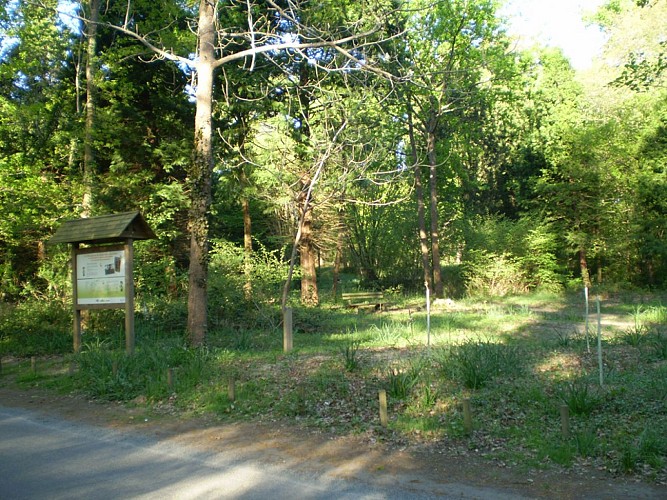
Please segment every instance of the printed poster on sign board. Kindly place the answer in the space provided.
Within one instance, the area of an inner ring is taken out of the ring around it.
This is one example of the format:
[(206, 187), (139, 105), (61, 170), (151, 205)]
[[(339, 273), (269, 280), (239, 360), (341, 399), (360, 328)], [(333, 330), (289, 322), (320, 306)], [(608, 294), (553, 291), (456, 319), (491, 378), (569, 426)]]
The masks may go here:
[(80, 254), (77, 258), (77, 304), (82, 305), (107, 304), (124, 304), (126, 295), (125, 288), (125, 258), (122, 250)]

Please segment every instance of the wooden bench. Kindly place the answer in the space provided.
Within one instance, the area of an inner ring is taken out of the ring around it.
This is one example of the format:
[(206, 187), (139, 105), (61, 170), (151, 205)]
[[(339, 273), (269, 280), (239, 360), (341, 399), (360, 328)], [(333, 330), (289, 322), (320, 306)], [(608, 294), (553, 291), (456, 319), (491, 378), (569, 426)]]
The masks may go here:
[(360, 292), (342, 292), (342, 298), (348, 307), (354, 308), (369, 307), (373, 307), (376, 309), (383, 310), (385, 305), (383, 292), (371, 291), (364, 291)]

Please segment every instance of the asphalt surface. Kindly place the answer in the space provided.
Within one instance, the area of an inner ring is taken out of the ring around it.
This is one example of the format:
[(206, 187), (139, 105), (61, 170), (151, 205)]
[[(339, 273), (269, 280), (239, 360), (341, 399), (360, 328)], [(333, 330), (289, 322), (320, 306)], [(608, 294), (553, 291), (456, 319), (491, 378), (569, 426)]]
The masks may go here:
[(477, 488), (459, 484), (420, 483), (414, 485), (402, 478), (367, 481), (337, 477), (326, 471), (301, 471), (275, 464), (235, 457), (233, 452), (210, 452), (180, 444), (161, 441), (133, 432), (123, 432), (77, 423), (24, 410), (0, 406), (0, 499), (115, 499), (119, 498), (174, 499), (386, 499), (445, 498), (517, 499), (517, 495), (488, 488)]

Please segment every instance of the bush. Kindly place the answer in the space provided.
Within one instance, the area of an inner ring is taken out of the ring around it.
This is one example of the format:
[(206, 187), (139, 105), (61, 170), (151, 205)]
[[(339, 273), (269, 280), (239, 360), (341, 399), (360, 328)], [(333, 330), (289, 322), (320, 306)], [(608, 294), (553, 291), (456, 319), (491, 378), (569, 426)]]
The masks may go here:
[(554, 234), (550, 232), (548, 226), (544, 225), (540, 225), (535, 228), (529, 230), (524, 238), (525, 246), (525, 253), (518, 260), (523, 272), (527, 278), (529, 288), (553, 292), (562, 290), (562, 272), (556, 258), (557, 244), (556, 238)]
[(420, 360), (412, 360), (407, 368), (397, 367), (391, 367), (388, 371), (388, 394), (393, 398), (401, 400), (406, 399), (419, 381), (424, 367)]
[(540, 289), (548, 291), (559, 291), (562, 287), (564, 272), (558, 262), (557, 253), (558, 247), (557, 236), (549, 225), (538, 219), (525, 218), (517, 221), (496, 217), (480, 217), (471, 221), (465, 232), (466, 250), (463, 256), (464, 271), (468, 295), (491, 295), (500, 296), (511, 294), (522, 293), (529, 290)]
[(275, 310), (280, 301), (283, 285), (287, 277), (288, 265), (280, 259), (279, 251), (270, 251), (260, 245), (252, 254), (250, 265), (249, 282), (246, 275), (243, 249), (229, 242), (218, 240), (213, 243), (209, 275), (209, 298), (210, 318), (212, 327), (228, 327), (233, 326), (258, 328), (275, 327)]
[(72, 326), (71, 311), (61, 303), (29, 300), (15, 305), (2, 305), (2, 313), (0, 317), (0, 355), (11, 353), (16, 356), (27, 356), (65, 353), (72, 350)]
[(496, 254), (481, 250), (472, 250), (468, 254), (464, 264), (464, 274), (466, 278), (466, 286), (468, 295), (485, 296), (502, 296), (526, 292), (528, 288), (526, 278), (517, 259), (508, 254)]

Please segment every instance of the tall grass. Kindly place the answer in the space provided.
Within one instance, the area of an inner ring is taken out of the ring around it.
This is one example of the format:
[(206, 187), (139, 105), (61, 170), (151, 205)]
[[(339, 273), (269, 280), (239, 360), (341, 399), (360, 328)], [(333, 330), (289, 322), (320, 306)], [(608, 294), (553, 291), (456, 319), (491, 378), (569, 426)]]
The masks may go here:
[(519, 346), (495, 343), (490, 341), (474, 340), (468, 340), (459, 345), (450, 346), (440, 349), (436, 356), (437, 361), (444, 375), (463, 384), (467, 389), (479, 389), (485, 386), (495, 377), (500, 376), (518, 375), (522, 372), (525, 356)]
[(170, 391), (167, 381), (169, 369), (175, 370), (176, 389), (181, 390), (190, 390), (213, 371), (213, 359), (207, 349), (187, 349), (182, 346), (171, 345), (153, 346), (142, 346), (136, 349), (135, 353), (129, 357), (121, 351), (109, 349), (109, 343), (98, 341), (84, 344), (81, 352), (76, 358), (79, 369), (76, 376), (79, 386), (90, 395), (101, 399), (126, 401), (142, 395), (151, 400), (158, 400), (167, 396)]

